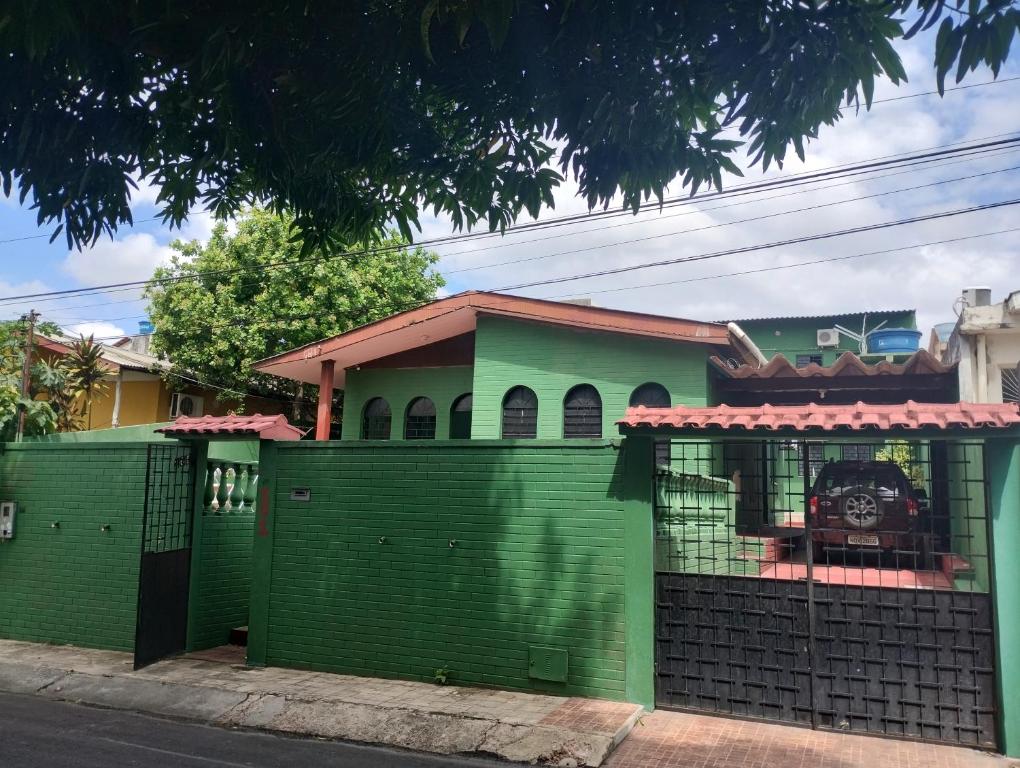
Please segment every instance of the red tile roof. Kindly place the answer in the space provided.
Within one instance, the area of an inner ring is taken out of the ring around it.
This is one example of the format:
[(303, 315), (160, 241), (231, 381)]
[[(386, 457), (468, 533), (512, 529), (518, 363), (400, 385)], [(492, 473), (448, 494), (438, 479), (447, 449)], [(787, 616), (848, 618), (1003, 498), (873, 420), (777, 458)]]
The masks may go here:
[(174, 437), (193, 436), (215, 436), (219, 435), (240, 436), (250, 436), (270, 440), (299, 440), (304, 434), (301, 430), (290, 424), (283, 415), (267, 416), (255, 414), (242, 416), (225, 416), (179, 417), (169, 426), (159, 428), (155, 431)]
[(903, 404), (889, 405), (871, 405), (859, 402), (852, 405), (768, 405), (748, 407), (727, 406), (701, 407), (647, 408), (643, 406), (628, 408), (625, 418), (616, 423), (624, 427), (648, 427), (665, 431), (676, 429), (695, 431), (711, 428), (739, 431), (772, 431), (785, 429), (799, 432), (849, 430), (909, 430), (959, 428), (1003, 428), (1020, 426), (1020, 412), (1016, 404), (918, 403), (911, 400)]

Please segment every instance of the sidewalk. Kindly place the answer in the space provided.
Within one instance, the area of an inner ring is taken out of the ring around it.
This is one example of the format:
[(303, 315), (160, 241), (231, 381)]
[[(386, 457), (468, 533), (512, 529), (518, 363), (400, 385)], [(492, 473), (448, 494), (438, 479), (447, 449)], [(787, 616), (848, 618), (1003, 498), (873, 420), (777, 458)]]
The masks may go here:
[(1005, 757), (967, 748), (873, 737), (857, 734), (815, 730), (759, 721), (748, 721), (658, 710), (644, 717), (625, 742), (607, 761), (606, 768), (665, 768), (672, 766), (695, 768), (871, 768), (1014, 768), (1020, 763)]
[(243, 667), (241, 655), (225, 648), (164, 661), (133, 672), (131, 654), (0, 640), (0, 690), (203, 722), (224, 727), (252, 728), (291, 734), (372, 743), (443, 754), (484, 754), (514, 761), (567, 766), (599, 766), (631, 730), (643, 710), (637, 705), (613, 702), (340, 675), (276, 668)]

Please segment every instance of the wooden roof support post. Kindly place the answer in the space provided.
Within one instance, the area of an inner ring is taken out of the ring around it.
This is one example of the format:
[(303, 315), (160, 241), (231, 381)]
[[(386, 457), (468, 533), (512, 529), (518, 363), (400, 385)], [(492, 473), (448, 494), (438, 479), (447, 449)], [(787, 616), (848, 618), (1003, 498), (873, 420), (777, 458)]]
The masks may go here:
[(334, 360), (323, 360), (321, 364), (318, 401), (315, 441), (322, 441), (329, 440), (332, 415), (332, 406), (334, 379)]

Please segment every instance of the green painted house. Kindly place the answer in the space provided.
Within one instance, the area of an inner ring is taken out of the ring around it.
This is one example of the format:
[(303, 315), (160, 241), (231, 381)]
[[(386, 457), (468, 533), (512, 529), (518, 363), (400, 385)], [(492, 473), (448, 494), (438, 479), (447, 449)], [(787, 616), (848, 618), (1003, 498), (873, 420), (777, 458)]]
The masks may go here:
[(340, 437), (345, 440), (609, 438), (616, 434), (614, 423), (630, 405), (707, 405), (711, 399), (708, 360), (711, 355), (748, 360), (750, 353), (724, 325), (481, 292), (462, 293), (263, 361), (256, 367), (263, 372), (320, 386), (319, 440), (337, 436), (336, 416), (328, 411), (331, 398), (320, 398), (337, 387), (345, 391)]
[(861, 354), (861, 344), (848, 334), (838, 331), (837, 326), (862, 336), (879, 328), (903, 328), (916, 329), (915, 309), (845, 313), (829, 315), (772, 317), (734, 320), (752, 339), (767, 359), (771, 359), (780, 353), (798, 368), (813, 363), (829, 367), (845, 352)]

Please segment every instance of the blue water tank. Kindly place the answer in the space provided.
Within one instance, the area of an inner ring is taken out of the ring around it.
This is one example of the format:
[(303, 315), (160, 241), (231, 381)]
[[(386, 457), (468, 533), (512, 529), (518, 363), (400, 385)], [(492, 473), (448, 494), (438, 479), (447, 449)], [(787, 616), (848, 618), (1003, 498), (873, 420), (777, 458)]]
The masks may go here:
[(913, 329), (901, 328), (884, 328), (867, 334), (866, 343), (868, 353), (885, 354), (908, 354), (918, 351), (921, 332)]
[(154, 325), (151, 321), (145, 320), (138, 323), (140, 335), (148, 335), (154, 333)]

